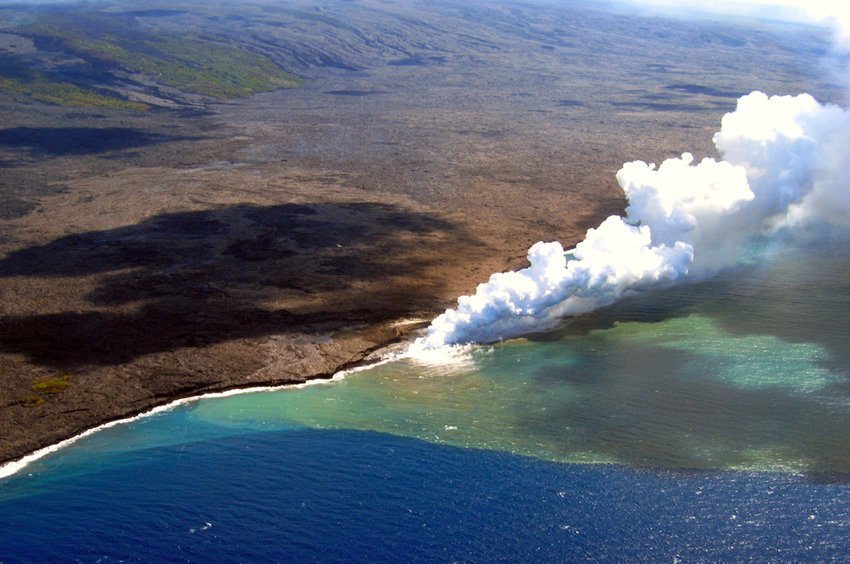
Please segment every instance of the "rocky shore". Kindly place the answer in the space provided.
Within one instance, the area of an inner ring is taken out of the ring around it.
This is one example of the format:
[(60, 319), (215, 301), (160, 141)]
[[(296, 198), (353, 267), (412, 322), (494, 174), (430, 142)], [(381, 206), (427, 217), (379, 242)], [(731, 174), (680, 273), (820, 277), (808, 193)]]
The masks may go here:
[[(98, 56), (81, 65), (79, 49), (60, 53), (61, 43), (32, 39), (11, 7), (0, 14), (0, 56), (37, 58), (42, 73), (57, 72), (54, 83), (19, 73), (2, 84), (17, 86), (14, 95), (0, 97), (0, 464), (103, 423), (137, 414), (175, 399), (236, 388), (293, 383), (328, 376), (408, 333), (411, 319), (429, 320), (494, 272), (524, 266), (527, 247), (539, 240), (558, 240), (568, 247), (626, 203), (613, 177), (623, 162), (635, 159), (658, 162), (683, 150), (712, 156), (711, 133), (738, 96), (756, 87), (771, 92), (809, 91), (825, 102), (840, 97), (841, 89), (824, 81), (808, 58), (829, 42), (811, 29), (729, 27), (711, 23), (666, 21), (572, 5), (509, 6), (491, 2), (330, 2), (320, 8), (305, 0), (279, 12), (262, 3), (228, 6), (170, 2), (163, 10), (129, 11), (124, 2), (106, 10), (143, 38), (184, 36), (187, 30), (205, 30), (220, 46), (217, 65), (227, 65), (233, 47), (262, 56), (299, 77), (298, 87), (230, 99), (191, 94), (114, 66), (100, 70)], [(73, 68), (81, 87), (60, 86)], [(97, 49), (113, 48), (114, 34), (107, 34)], [(112, 95), (133, 96), (134, 104), (117, 103)], [(266, 90), (262, 80), (246, 92)], [(153, 62), (135, 59), (142, 70)]]
[(420, 204), (403, 194), (370, 191), (350, 186), (344, 173), (265, 165), (191, 168), (135, 167), (63, 182), (63, 192), (42, 198), (35, 212), (4, 221), (0, 284), (4, 302), (0, 330), (0, 460), (8, 461), (111, 420), (126, 418), (179, 398), (243, 387), (280, 385), (325, 377), (361, 361), (369, 352), (402, 338), (412, 329), (423, 324), (494, 271), (522, 265), (526, 240), (511, 237), (510, 225)]

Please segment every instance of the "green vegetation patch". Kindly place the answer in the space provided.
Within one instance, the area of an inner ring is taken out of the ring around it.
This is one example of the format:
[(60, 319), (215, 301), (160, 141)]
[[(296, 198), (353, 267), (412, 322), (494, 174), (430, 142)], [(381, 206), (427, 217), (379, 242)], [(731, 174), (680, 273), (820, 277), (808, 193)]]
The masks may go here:
[(23, 96), (43, 102), (65, 106), (78, 107), (102, 107), (140, 111), (148, 109), (147, 105), (122, 99), (118, 97), (100, 93), (96, 90), (83, 88), (71, 83), (51, 80), (34, 71), (31, 76), (24, 78), (8, 78), (0, 77), (0, 91), (15, 96)]
[(139, 30), (133, 18), (118, 14), (47, 12), (24, 30), (36, 39), (36, 45), (42, 48), (59, 47), (70, 52), (96, 66), (119, 67), (131, 72), (138, 72), (153, 76), (159, 83), (177, 88), (183, 91), (218, 98), (244, 97), (257, 92), (298, 86), (299, 80), (283, 70), (265, 56), (196, 37), (189, 37)]
[(66, 374), (57, 374), (59, 375), (41, 377), (34, 380), (31, 385), (31, 391), (42, 394), (58, 394), (64, 391), (68, 386), (70, 382), (70, 377)]
[(30, 396), (20, 401), (20, 405), (26, 408), (32, 408), (36, 407), (45, 403), (45, 398), (38, 396)]

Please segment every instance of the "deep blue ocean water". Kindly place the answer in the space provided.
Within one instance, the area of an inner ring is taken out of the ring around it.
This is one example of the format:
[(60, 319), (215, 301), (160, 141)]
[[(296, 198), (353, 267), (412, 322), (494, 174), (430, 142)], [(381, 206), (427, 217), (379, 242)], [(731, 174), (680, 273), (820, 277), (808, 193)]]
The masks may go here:
[(277, 560), (507, 560), (642, 559), (819, 559), (847, 557), (850, 508), (845, 485), (812, 483), (789, 475), (738, 472), (680, 473), (635, 470), (609, 465), (564, 465), (497, 452), (456, 448), (371, 432), (302, 430), (255, 432), (110, 456), (108, 466), (77, 472), (70, 468), (59, 480), (46, 476), (16, 478), (3, 486), (4, 499), (0, 504), (0, 557), (3, 561), (116, 560), (168, 561)]
[(541, 335), (476, 349), (455, 365), (425, 367), (407, 359), (350, 375), (344, 381), (298, 389), (204, 400), (96, 433), (0, 482), (0, 562), (63, 561), (333, 561), (348, 560), (471, 561), (660, 560), (845, 560), (850, 558), (850, 264), (845, 247), (814, 253), (806, 246), (766, 253), (766, 259), (725, 273), (712, 280), (639, 296)]

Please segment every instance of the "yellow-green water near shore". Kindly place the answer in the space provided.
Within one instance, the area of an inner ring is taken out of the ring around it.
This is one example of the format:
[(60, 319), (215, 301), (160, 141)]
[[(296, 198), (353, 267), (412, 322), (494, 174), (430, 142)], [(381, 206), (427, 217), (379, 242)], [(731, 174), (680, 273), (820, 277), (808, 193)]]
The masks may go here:
[(300, 427), (371, 430), (465, 447), (501, 450), (557, 461), (622, 464), (640, 467), (683, 469), (742, 469), (802, 472), (850, 473), (850, 293), (850, 263), (845, 252), (813, 253), (811, 248), (796, 248), (759, 263), (728, 271), (708, 281), (637, 296), (614, 307), (570, 322), (560, 330), (472, 350), (461, 362), (437, 366), (401, 360), (356, 373), (335, 384), (198, 402), (192, 416), (219, 425), (246, 428)]

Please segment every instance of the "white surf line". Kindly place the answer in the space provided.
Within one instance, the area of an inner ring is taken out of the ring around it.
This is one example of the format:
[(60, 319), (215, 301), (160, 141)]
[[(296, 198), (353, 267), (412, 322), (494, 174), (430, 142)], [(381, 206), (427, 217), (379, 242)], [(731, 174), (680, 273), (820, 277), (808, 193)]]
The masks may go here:
[(163, 405), (157, 406), (137, 415), (108, 422), (92, 428), (70, 438), (37, 450), (19, 459), (8, 462), (0, 466), (0, 480), (15, 475), (32, 463), (73, 444), (98, 432), (116, 426), (126, 424), (159, 414), (203, 399), (214, 399), (253, 393), (265, 393), (304, 388), (309, 386), (329, 384), (341, 381), (349, 374), (365, 370), (392, 361), (388, 358), (367, 365), (359, 366), (337, 372), (330, 378), (318, 378), (295, 384), (284, 384), (273, 386), (260, 386), (234, 389), (220, 392), (214, 392), (178, 399)]
[[(336, 372), (329, 378), (317, 378), (294, 384), (282, 384), (274, 386), (259, 386), (233, 389), (220, 392), (213, 392), (185, 398), (181, 398), (133, 416), (114, 420), (86, 430), (79, 434), (54, 444), (37, 450), (18, 459), (0, 465), (0, 480), (15, 475), (32, 463), (75, 443), (100, 431), (116, 426), (130, 423), (168, 411), (180, 406), (185, 405), (204, 399), (214, 399), (253, 393), (265, 393), (305, 388), (309, 386), (335, 383), (343, 380), (347, 375), (366, 370), (405, 358), (407, 353), (391, 352), (365, 364)], [(416, 319), (404, 319), (393, 324), (394, 328), (422, 322), (428, 320)]]

